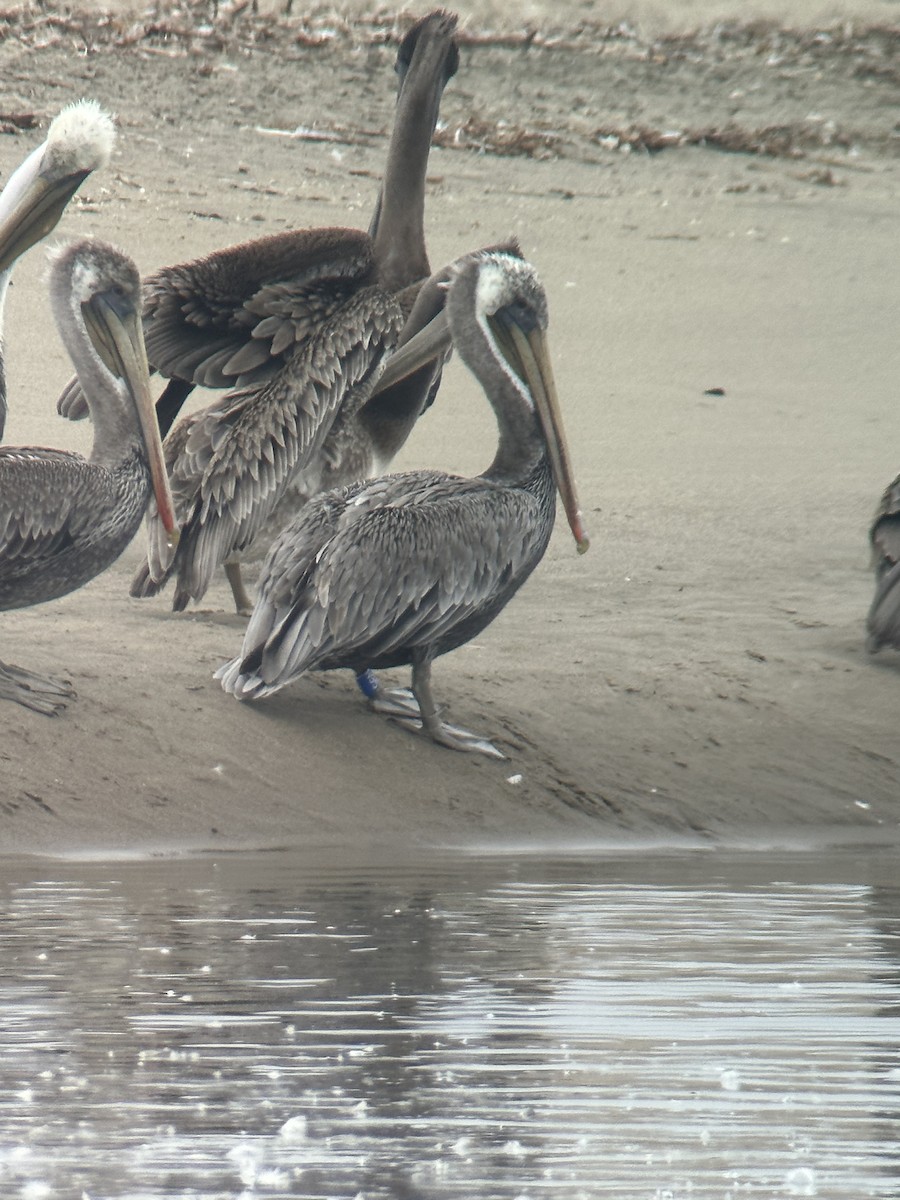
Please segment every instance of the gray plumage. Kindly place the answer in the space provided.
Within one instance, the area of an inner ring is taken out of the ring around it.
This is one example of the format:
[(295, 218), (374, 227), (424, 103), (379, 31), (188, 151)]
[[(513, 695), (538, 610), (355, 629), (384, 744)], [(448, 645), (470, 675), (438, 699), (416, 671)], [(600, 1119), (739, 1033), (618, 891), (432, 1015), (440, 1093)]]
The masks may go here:
[(136, 442), (128, 446), (119, 462), (109, 466), (95, 464), (74, 453), (50, 449), (26, 447), (0, 447), (0, 566), (0, 610), (4, 611), (52, 600), (78, 589), (112, 564), (133, 538), (144, 516), (150, 495), (149, 473), (145, 456)]
[(144, 285), (144, 325), (148, 359), (162, 376), (213, 389), (228, 389), (262, 383), (277, 374), (320, 323), (332, 316), (360, 287), (375, 281), (375, 269), (369, 235), (353, 229), (325, 228), (284, 232), (221, 250), (192, 262), (164, 268), (147, 278)]
[[(247, 641), (252, 645), (267, 625), (266, 646), (256, 674), (252, 670), (253, 651), (244, 654), (240, 674), (246, 676), (234, 692), (242, 698), (257, 698), (278, 690), (293, 677), (307, 670), (386, 668), (407, 664), (420, 653), (435, 658), (472, 639), (494, 619), (542, 558), (553, 526), (554, 504), (552, 479), (545, 461), (514, 490), (484, 478), (471, 480), (437, 472), (412, 472), (361, 483), (316, 497), (299, 518), (280, 535), (266, 563), (260, 585), (262, 595), (247, 630)], [(280, 617), (290, 611), (301, 620), (286, 625)]]
[(276, 376), (261, 386), (233, 392), (216, 406), (186, 418), (173, 429), (164, 446), (181, 538), (173, 556), (157, 543), (154, 519), (148, 566), (140, 568), (131, 592), (152, 593), (173, 573), (177, 578), (173, 607), (177, 611), (204, 594), (218, 565), (254, 544), (289, 483), (305, 497), (318, 491), (327, 474), (327, 447), (323, 447), (330, 433), (332, 444), (338, 433), (332, 429), (337, 418), (343, 428), (371, 392), (385, 348), (396, 340), (403, 323), (401, 310), (377, 288), (367, 288), (354, 295), (332, 318), (322, 323)]
[[(586, 549), (558, 413), (549, 426), (543, 414), (547, 395), (555, 395), (543, 344), (547, 320), (545, 296), (534, 269), (515, 254), (492, 251), (465, 256), (452, 272), (445, 309), (454, 347), (481, 383), (498, 417), (499, 443), (492, 465), (472, 480), (439, 472), (410, 472), (361, 483), (315, 497), (273, 544), (260, 579), (260, 593), (239, 655), (217, 672), (224, 688), (242, 700), (270, 695), (306, 671), (351, 668), (354, 672), (411, 664), (417, 706), (408, 707), (434, 739), (456, 748), (498, 754), (491, 744), (439, 721), (430, 692), (430, 661), (472, 639), (495, 618), (535, 568), (545, 552), (554, 523), (555, 487), (559, 486), (576, 539)], [(536, 348), (527, 368), (518, 348), (526, 340)]]
[[(51, 301), (56, 322), (88, 397), (95, 433), (90, 459), (64, 451), (34, 447), (0, 447), (0, 611), (19, 608), (58, 598), (80, 587), (112, 564), (136, 535), (153, 490), (163, 519), (171, 532), (171, 497), (167, 489), (140, 327), (140, 279), (132, 260), (106, 243), (84, 239), (56, 253), (50, 276)], [(0, 695), (51, 715), (73, 694), (68, 686), (0, 663)]]
[(866, 648), (872, 654), (877, 653), (883, 645), (900, 649), (900, 475), (886, 488), (870, 528), (869, 534), (876, 585), (875, 594), (867, 616), (866, 627), (867, 633)]

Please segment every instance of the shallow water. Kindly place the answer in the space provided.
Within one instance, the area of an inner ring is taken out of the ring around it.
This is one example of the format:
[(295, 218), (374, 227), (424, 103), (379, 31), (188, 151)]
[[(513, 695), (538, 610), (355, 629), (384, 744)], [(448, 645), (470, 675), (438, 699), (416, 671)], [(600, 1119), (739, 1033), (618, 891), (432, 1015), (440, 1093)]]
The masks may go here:
[(466, 1200), (607, 1197), (625, 1200), (811, 1196), (849, 1200), (900, 1196), (900, 888), (890, 856), (733, 857), (706, 852), (687, 856), (541, 859), (511, 855), (348, 867), (279, 856), (105, 864), (0, 863), (0, 1196), (25, 1198), (264, 1197), (462, 1198)]

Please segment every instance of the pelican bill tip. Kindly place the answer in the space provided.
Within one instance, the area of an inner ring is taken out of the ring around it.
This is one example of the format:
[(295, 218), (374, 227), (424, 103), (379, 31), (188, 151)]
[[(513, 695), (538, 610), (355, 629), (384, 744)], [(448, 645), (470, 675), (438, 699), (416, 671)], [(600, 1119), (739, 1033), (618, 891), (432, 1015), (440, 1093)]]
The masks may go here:
[(586, 532), (582, 522), (581, 510), (577, 509), (569, 514), (569, 525), (576, 544), (578, 554), (582, 555), (586, 553), (590, 547), (590, 539)]

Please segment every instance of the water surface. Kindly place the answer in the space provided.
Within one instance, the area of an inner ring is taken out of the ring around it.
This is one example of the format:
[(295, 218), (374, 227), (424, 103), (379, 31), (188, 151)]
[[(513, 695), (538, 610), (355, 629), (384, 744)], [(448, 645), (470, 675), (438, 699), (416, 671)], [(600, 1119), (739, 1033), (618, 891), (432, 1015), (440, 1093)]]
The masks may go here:
[(846, 1200), (900, 1197), (900, 891), (889, 855), (784, 858), (703, 854), (664, 857), (474, 857), (349, 867), (278, 855), (122, 864), (0, 863), (0, 1196), (25, 1198), (296, 1197), (680, 1200), (815, 1196)]

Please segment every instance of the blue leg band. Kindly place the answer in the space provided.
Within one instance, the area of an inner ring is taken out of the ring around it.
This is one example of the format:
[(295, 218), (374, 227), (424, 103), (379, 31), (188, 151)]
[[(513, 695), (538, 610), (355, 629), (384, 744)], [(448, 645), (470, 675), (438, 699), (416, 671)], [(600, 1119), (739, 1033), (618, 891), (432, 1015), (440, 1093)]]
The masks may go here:
[(367, 670), (356, 675), (356, 681), (360, 689), (368, 699), (372, 699), (377, 695), (379, 688), (378, 680), (375, 674), (371, 670)]

